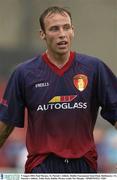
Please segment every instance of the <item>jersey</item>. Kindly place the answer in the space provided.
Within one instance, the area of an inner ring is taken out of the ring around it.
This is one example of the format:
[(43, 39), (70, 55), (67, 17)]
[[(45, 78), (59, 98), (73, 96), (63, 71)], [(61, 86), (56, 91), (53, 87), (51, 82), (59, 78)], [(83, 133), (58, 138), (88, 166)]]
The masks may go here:
[(28, 157), (25, 168), (25, 172), (29, 173), (36, 166), (42, 163), (47, 156), (51, 153), (64, 158), (77, 158), (84, 157), (87, 162), (93, 169), (97, 169), (97, 155), (93, 136), (93, 132), (99, 108), (101, 106), (101, 114), (103, 118), (108, 120), (113, 126), (117, 120), (117, 78), (107, 66), (100, 60), (95, 57), (73, 52), (71, 52), (68, 62), (60, 69), (50, 62), (46, 54), (41, 55), (25, 62), (18, 66), (11, 76), (2, 100), (0, 106), (0, 120), (6, 123), (19, 127), (24, 127), (24, 109), (27, 108), (28, 112), (28, 124), (26, 140), (26, 144), (28, 152)]

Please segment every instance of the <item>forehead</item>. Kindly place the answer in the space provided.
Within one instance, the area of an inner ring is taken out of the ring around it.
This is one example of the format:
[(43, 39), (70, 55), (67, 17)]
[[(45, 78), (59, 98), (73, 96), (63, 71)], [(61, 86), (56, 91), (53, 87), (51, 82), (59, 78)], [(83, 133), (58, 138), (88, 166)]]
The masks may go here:
[(49, 14), (45, 17), (44, 21), (45, 27), (50, 26), (52, 26), (59, 25), (57, 26), (67, 24), (71, 24), (71, 20), (69, 16), (66, 12), (65, 12), (61, 14), (59, 13), (55, 13)]

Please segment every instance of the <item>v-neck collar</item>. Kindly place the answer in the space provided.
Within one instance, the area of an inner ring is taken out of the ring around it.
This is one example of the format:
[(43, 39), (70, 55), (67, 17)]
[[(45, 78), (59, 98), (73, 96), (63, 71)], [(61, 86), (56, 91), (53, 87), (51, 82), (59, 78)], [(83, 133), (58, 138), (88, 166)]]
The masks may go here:
[(43, 53), (42, 56), (43, 60), (47, 63), (45, 64), (49, 64), (48, 65), (54, 72), (60, 76), (62, 76), (65, 72), (66, 71), (67, 71), (70, 66), (71, 65), (73, 61), (75, 56), (75, 52), (70, 51), (70, 54), (69, 59), (66, 63), (62, 68), (59, 68), (54, 64), (50, 61), (46, 53)]

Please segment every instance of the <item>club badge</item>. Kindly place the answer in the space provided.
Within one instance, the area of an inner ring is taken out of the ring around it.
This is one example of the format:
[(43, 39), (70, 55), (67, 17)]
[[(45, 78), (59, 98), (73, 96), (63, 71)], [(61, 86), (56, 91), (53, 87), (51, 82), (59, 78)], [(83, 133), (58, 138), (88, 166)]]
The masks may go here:
[(88, 84), (88, 77), (86, 75), (82, 74), (78, 74), (73, 77), (73, 82), (76, 88), (80, 91), (84, 91), (86, 88)]

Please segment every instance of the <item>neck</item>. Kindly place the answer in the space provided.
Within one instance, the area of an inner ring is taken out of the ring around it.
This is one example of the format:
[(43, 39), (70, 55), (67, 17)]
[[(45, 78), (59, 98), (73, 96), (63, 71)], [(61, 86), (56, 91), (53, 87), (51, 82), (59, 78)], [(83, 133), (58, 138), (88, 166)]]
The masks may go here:
[(47, 56), (51, 63), (52, 63), (58, 67), (58, 68), (62, 68), (67, 62), (69, 60), (70, 52), (69, 52), (65, 54), (53, 54), (47, 50), (46, 52)]

